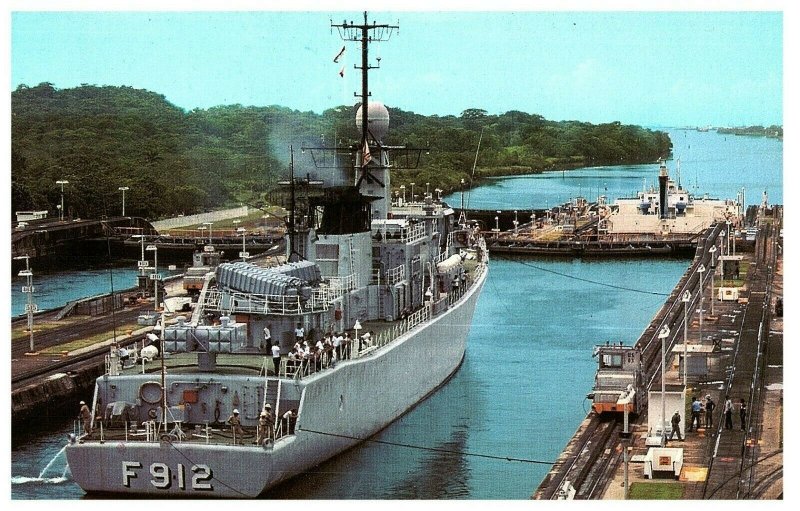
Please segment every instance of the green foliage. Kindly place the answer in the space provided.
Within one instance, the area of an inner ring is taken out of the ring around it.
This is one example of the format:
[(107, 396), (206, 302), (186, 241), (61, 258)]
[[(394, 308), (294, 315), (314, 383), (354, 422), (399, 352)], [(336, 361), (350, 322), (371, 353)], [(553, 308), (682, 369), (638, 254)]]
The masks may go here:
[(634, 500), (679, 500), (683, 498), (684, 488), (682, 484), (674, 482), (634, 482), (630, 485), (629, 494), (629, 499)]
[[(101, 87), (89, 85), (60, 90), (46, 82), (33, 87), (19, 86), (12, 94), (12, 210), (47, 209), (55, 216), (62, 191), (55, 181), (65, 179), (71, 183), (64, 188), (67, 215), (90, 218), (119, 215), (121, 206), (120, 186), (126, 186), (126, 214), (152, 218), (194, 212), (238, 202), (259, 202), (275, 190), (278, 178), (287, 176), (289, 146), (349, 146), (359, 137), (354, 121), (356, 107), (341, 106), (316, 114), (276, 106), (260, 107), (233, 105), (185, 111), (169, 103), (162, 95), (129, 87)], [(391, 107), (391, 129), (384, 143), (427, 149), (418, 170), (395, 170), (391, 184), (427, 183), (446, 192), (460, 188), (461, 179), (471, 184), (478, 140), (482, 140), (474, 177), (535, 172), (591, 165), (651, 162), (669, 153), (672, 144), (665, 133), (617, 123), (594, 125), (573, 121), (557, 122), (516, 110), (493, 116), (478, 107), (465, 110), (460, 116), (425, 116)]]

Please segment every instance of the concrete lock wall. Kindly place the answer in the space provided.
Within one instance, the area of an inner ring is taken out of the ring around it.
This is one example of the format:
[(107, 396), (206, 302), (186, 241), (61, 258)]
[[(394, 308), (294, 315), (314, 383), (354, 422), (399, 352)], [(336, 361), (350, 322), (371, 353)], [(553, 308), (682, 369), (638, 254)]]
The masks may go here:
[(241, 207), (199, 214), (173, 218), (152, 222), (153, 227), (160, 232), (166, 230), (195, 225), (205, 222), (213, 222), (235, 218), (243, 217), (248, 215), (248, 206), (241, 206)]

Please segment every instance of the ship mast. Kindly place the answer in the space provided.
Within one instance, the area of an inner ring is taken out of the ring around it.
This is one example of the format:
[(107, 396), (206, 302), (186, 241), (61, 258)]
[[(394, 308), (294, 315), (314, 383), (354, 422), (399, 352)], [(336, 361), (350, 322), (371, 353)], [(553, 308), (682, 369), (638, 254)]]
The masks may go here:
[(361, 100), (361, 131), (358, 151), (361, 156), (361, 175), (357, 181), (358, 188), (363, 180), (378, 183), (382, 187), (386, 186), (367, 170), (367, 165), (372, 158), (369, 147), (369, 138), (372, 138), (374, 147), (378, 147), (379, 141), (370, 133), (368, 116), (370, 91), (368, 78), (369, 70), (380, 68), (380, 57), (377, 65), (369, 65), (369, 43), (387, 41), (391, 38), (394, 30), (399, 29), (399, 25), (379, 24), (375, 22), (369, 24), (366, 10), (364, 14), (363, 24), (357, 24), (352, 21), (335, 24), (331, 21), (331, 26), (337, 29), (342, 40), (361, 43), (361, 65), (354, 65), (355, 69), (361, 70), (361, 92), (353, 94)]

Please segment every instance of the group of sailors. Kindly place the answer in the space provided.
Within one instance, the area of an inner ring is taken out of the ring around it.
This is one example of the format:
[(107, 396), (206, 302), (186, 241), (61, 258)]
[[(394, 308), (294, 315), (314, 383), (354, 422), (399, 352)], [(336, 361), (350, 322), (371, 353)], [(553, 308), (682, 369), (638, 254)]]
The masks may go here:
[[(276, 440), (276, 421), (271, 406), (268, 402), (260, 414), (256, 428), (256, 438), (253, 443), (259, 445), (264, 445), (272, 443)], [(294, 433), (294, 428), (297, 418), (297, 411), (292, 409), (285, 412), (282, 416), (277, 428), (278, 436), (281, 436)], [(226, 422), (230, 427), (234, 443), (243, 443), (242, 441), (246, 436), (239, 417), (239, 410), (234, 408), (232, 415), (228, 418)]]
[[(299, 325), (295, 332), (295, 344), (287, 355), (286, 364), (286, 374), (290, 376), (298, 371), (302, 374), (310, 374), (335, 365), (338, 361), (352, 358), (355, 339), (349, 332), (329, 332), (322, 338), (314, 342), (313, 337), (307, 340), (303, 328)], [(359, 350), (369, 345), (374, 332), (368, 331), (359, 337)], [(273, 345), (273, 361), (277, 375), (280, 367), (280, 354), (277, 345)]]

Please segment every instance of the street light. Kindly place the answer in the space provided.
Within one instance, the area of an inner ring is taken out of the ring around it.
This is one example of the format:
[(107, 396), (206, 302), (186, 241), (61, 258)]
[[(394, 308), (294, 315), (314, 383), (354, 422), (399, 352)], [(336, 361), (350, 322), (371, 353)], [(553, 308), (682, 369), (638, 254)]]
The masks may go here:
[(65, 184), (69, 184), (69, 180), (57, 180), (56, 183), (57, 184), (61, 185), (61, 204), (59, 209), (60, 211), (60, 220), (63, 221), (64, 211), (64, 186)]
[(405, 204), (406, 200), (405, 189), (406, 189), (405, 185), (401, 185), (400, 188), (400, 189), (402, 193), (403, 204)]
[(730, 227), (731, 223), (730, 220), (726, 220), (726, 242), (727, 244), (726, 255), (730, 255), (730, 238), (731, 240)]
[(703, 340), (703, 317), (704, 295), (704, 273), (706, 270), (705, 266), (701, 264), (697, 270), (700, 274), (700, 284), (699, 293), (700, 299), (699, 322), (699, 337), (701, 344)]
[(123, 186), (118, 188), (118, 190), (122, 191), (122, 216), (125, 217), (125, 192), (130, 189), (130, 188), (126, 186)]
[(666, 442), (666, 426), (665, 403), (665, 342), (670, 333), (669, 327), (665, 325), (661, 329), (658, 336), (661, 341), (661, 423), (662, 427), (661, 445), (664, 446)]
[(249, 257), (249, 253), (246, 250), (246, 229), (243, 227), (239, 227), (236, 232), (242, 236), (242, 251), (239, 255), (244, 261)]
[(516, 210), (514, 210), (514, 234), (517, 235), (518, 233), (518, 223), (519, 225), (518, 218), (518, 211)]
[(712, 283), (711, 281), (711, 316), (713, 317), (715, 316), (714, 307), (715, 300), (714, 285), (714, 276), (716, 271), (715, 256), (715, 252), (717, 251), (716, 244), (709, 248), (709, 252), (711, 255), (711, 266), (710, 270)]
[(690, 305), (691, 297), (690, 291), (686, 290), (681, 298), (684, 305), (684, 332), (683, 365), (683, 380), (684, 388), (687, 384), (687, 376), (688, 354), (687, 346), (688, 340), (688, 309)]
[(33, 275), (29, 265), (30, 256), (26, 254), (27, 255), (14, 257), (15, 260), (25, 259), (26, 263), (26, 269), (19, 272), (18, 276), (26, 278), (26, 285), (22, 287), (22, 292), (28, 296), (25, 308), (27, 315), (27, 323), (30, 339), (29, 351), (33, 354), (34, 350), (33, 317), (33, 314), (36, 310), (36, 305), (32, 302), (32, 298), (34, 290), (32, 279)]
[(159, 302), (158, 297), (158, 287), (160, 276), (158, 273), (157, 260), (157, 253), (158, 247), (155, 245), (148, 245), (146, 248), (147, 251), (154, 251), (154, 271), (150, 278), (154, 281), (154, 285), (155, 311), (158, 311), (158, 306)]
[(411, 190), (412, 203), (414, 200), (414, 188), (415, 182), (410, 182)]
[(131, 236), (134, 238), (139, 238), (141, 246), (141, 258), (138, 262), (138, 267), (141, 275), (145, 275), (145, 268), (148, 266), (149, 262), (145, 260), (145, 250), (144, 241), (146, 236), (142, 234), (136, 234)]

